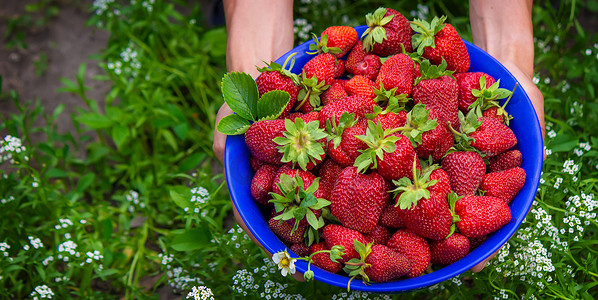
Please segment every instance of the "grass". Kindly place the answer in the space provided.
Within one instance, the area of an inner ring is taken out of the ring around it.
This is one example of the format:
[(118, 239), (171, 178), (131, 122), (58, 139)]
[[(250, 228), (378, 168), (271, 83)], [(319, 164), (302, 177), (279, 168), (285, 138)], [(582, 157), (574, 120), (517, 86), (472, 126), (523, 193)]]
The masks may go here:
[[(594, 32), (584, 27), (577, 17), (582, 10), (597, 11), (597, 1), (567, 1), (554, 5), (549, 1), (536, 1), (533, 12), (536, 41), (536, 81), (546, 100), (546, 150), (548, 154), (535, 204), (521, 228), (485, 270), (476, 274), (468, 273), (435, 286), (399, 296), (352, 293), (317, 282), (301, 283), (280, 276), (276, 267), (231, 220), (231, 204), (220, 168), (216, 168), (210, 144), (215, 114), (222, 101), (219, 86), (225, 70), (225, 30), (221, 27), (207, 27), (200, 6), (179, 1), (135, 1), (130, 4), (110, 1), (94, 1), (87, 24), (110, 31), (108, 44), (97, 60), (107, 73), (95, 80), (109, 81), (111, 87), (101, 108), (88, 94), (85, 64), (71, 78), (63, 78), (59, 92), (79, 95), (82, 107), (72, 117), (74, 132), (57, 132), (56, 119), (65, 117), (62, 105), (47, 113), (38, 101), (23, 100), (13, 91), (2, 91), (0, 101), (13, 102), (19, 111), (2, 119), (0, 202), (0, 299), (18, 299), (51, 296), (60, 299), (158, 299), (157, 290), (169, 287), (184, 297), (191, 292), (210, 291), (216, 298), (281, 297), (312, 299), (406, 298), (451, 299), (505, 298), (526, 299), (595, 299), (598, 295), (596, 192), (598, 173), (597, 105), (595, 88), (598, 84), (598, 40)], [(296, 1), (297, 44), (310, 32), (318, 33), (331, 24), (363, 25), (363, 14), (380, 5), (398, 8), (408, 17), (446, 14), (465, 39), (471, 40), (466, 5), (459, 1), (428, 1), (425, 5), (401, 1)], [(34, 26), (36, 7), (58, 8), (53, 1), (42, 1), (31, 7), (30, 16), (13, 20), (5, 33), (6, 47), (25, 47), (22, 36), (26, 27)], [(43, 73), (48, 63), (40, 56), (35, 69)], [(32, 143), (33, 134), (44, 136), (40, 142)]]

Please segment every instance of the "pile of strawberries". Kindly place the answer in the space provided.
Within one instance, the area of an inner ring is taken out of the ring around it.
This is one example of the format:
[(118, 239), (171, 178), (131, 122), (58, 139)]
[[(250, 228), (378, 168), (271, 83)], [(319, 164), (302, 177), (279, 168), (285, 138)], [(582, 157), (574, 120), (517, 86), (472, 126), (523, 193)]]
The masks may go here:
[[(515, 135), (508, 125), (511, 117), (497, 101), (511, 96), (513, 92), (499, 87), (499, 80), (481, 72), (469, 72), (470, 59), (465, 45), (454, 28), (442, 18), (435, 18), (430, 22), (417, 19), (410, 21), (397, 11), (389, 8), (380, 8), (366, 16), (368, 28), (360, 38), (353, 27), (331, 26), (324, 31), (311, 49), (315, 55), (303, 66), (301, 74), (292, 74), (283, 66), (273, 63), (262, 69), (256, 82), (261, 101), (269, 101), (268, 93), (285, 91), (284, 106), (273, 102), (270, 106), (280, 105), (280, 113), (254, 121), (243, 130), (255, 173), (251, 182), (251, 195), (268, 213), (268, 224), (272, 231), (298, 256), (310, 256), (313, 264), (330, 272), (362, 277), (365, 281), (384, 282), (401, 278), (416, 277), (431, 269), (431, 265), (448, 265), (462, 258), (494, 232), (511, 221), (509, 204), (524, 185), (526, 176)], [(337, 245), (345, 248), (341, 259), (331, 258), (326, 251)]]

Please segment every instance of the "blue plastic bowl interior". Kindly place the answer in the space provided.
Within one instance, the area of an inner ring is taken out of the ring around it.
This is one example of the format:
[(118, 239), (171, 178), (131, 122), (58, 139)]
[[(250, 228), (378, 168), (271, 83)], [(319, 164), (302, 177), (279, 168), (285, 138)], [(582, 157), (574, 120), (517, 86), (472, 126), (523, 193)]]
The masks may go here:
[[(512, 216), (511, 222), (493, 234), (481, 245), (459, 261), (428, 274), (415, 278), (405, 279), (384, 283), (373, 283), (367, 286), (358, 280), (351, 281), (351, 289), (371, 292), (390, 293), (402, 292), (426, 287), (454, 277), (470, 269), (488, 257), (506, 243), (521, 224), (530, 208), (538, 188), (543, 159), (543, 146), (540, 126), (533, 107), (523, 88), (519, 85), (506, 108), (513, 117), (510, 126), (518, 138), (518, 148), (523, 154), (523, 168), (527, 174), (525, 185), (510, 205)], [(225, 151), (225, 171), (229, 190), (233, 202), (250, 231), (271, 254), (284, 250), (286, 247), (269, 228), (266, 220), (250, 193), (250, 185), (253, 173), (249, 161), (250, 155), (244, 140), (244, 136), (228, 136)], [(484, 72), (500, 80), (501, 87), (512, 90), (517, 81), (510, 72), (495, 59), (475, 45), (465, 41), (471, 60), (471, 67), (469, 71), (477, 71)], [(294, 53), (295, 62), (292, 72), (299, 73), (302, 67), (313, 55), (304, 54), (313, 40), (300, 45), (279, 58), (276, 62), (282, 65), (288, 56)], [(349, 277), (328, 272), (313, 266), (311, 267), (316, 280), (338, 287), (347, 287)], [(304, 273), (307, 269), (307, 263), (299, 260), (295, 265), (299, 272)], [(367, 26), (355, 27), (360, 36)]]

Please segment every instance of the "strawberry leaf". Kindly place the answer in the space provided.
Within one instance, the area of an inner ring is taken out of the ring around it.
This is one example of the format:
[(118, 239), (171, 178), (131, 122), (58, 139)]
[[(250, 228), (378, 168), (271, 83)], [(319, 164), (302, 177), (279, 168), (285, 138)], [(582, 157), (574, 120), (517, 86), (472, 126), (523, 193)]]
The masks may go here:
[(224, 75), (222, 82), (222, 93), (224, 100), (232, 110), (234, 112), (247, 120), (256, 121), (258, 112), (257, 104), (258, 100), (258, 91), (256, 82), (250, 75), (240, 72), (232, 72)]
[(221, 133), (228, 135), (235, 135), (244, 134), (250, 126), (250, 122), (245, 118), (237, 114), (233, 114), (223, 117), (219, 122), (216, 128)]
[(318, 219), (315, 214), (311, 210), (307, 209), (307, 212), (305, 216), (310, 226), (315, 229), (319, 229), (320, 228), (319, 224)]
[(264, 93), (257, 103), (257, 116), (258, 120), (262, 120), (266, 119), (270, 120), (278, 118), (282, 113), (284, 111), (290, 100), (290, 96), (288, 92), (279, 90), (275, 90)]

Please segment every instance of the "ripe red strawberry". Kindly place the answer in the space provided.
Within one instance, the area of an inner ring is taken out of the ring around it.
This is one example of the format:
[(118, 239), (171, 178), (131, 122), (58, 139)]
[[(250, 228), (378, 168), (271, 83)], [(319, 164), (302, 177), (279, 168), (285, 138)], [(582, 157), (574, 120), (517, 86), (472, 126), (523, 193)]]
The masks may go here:
[(464, 112), (467, 112), (470, 108), (470, 106), (478, 99), (473, 95), (472, 90), (481, 90), (480, 78), (484, 77), (487, 86), (491, 86), (496, 82), (493, 77), (483, 72), (467, 72), (463, 73), (459, 73), (453, 74), (458, 83), (459, 87), (459, 109)]
[(370, 80), (375, 81), (379, 73), (382, 63), (379, 56), (372, 54), (368, 54), (359, 62), (356, 65), (351, 71), (352, 74), (357, 75), (362, 75)]
[[(305, 170), (297, 169), (292, 168), (291, 166), (287, 164), (280, 167), (276, 173), (272, 183), (272, 192), (280, 195), (284, 195), (281, 191), (279, 186), (281, 183), (281, 178), (284, 174), (289, 176), (294, 179), (297, 176), (301, 177), (303, 184), (303, 188), (306, 189), (313, 184), (317, 177), (310, 172)], [(318, 190), (313, 194), (317, 197), (321, 197), (325, 194), (319, 187)]]
[(365, 263), (370, 265), (369, 267), (365, 267), (363, 271), (371, 281), (378, 282), (386, 282), (403, 277), (409, 273), (411, 269), (410, 263), (406, 256), (384, 245), (379, 244), (375, 244), (371, 247), (371, 251), (365, 260)]
[(437, 182), (428, 188), (428, 191), (440, 194), (442, 198), (447, 198), (451, 191), (450, 180), (447, 173), (441, 168), (437, 168), (437, 165), (432, 165), (434, 166), (427, 167), (422, 170), (422, 172), (427, 172), (428, 168), (432, 168), (429, 179)]
[[(330, 259), (330, 254), (325, 252), (315, 254), (311, 257), (314, 265), (332, 273), (338, 273), (342, 268), (342, 264), (339, 262), (335, 262)], [(325, 241), (320, 243), (314, 244), (310, 247), (310, 254), (317, 253), (315, 252), (326, 250), (330, 250)]]
[(336, 60), (335, 56), (329, 53), (322, 53), (317, 55), (312, 58), (303, 66), (303, 70), (305, 73), (304, 77), (309, 78), (316, 76), (318, 82), (324, 81), (326, 85), (330, 85), (334, 79), (335, 68), (336, 64)]
[[(338, 58), (343, 57), (349, 50), (353, 48), (359, 39), (357, 32), (353, 27), (347, 26), (332, 26), (327, 28), (322, 32), (320, 40), (321, 42), (326, 34), (327, 40), (326, 47)], [(336, 49), (333, 48), (338, 48), (338, 52)]]
[(272, 185), (277, 172), (279, 168), (276, 166), (269, 164), (263, 164), (256, 172), (252, 178), (250, 190), (253, 198), (255, 201), (261, 204), (267, 204), (271, 197), (269, 193), (272, 191)]
[(426, 59), (420, 66), (421, 77), (416, 79), (416, 83), (413, 89), (412, 96), (415, 104), (422, 103), (430, 110), (436, 110), (438, 114), (438, 119), (444, 121), (449, 122), (453, 127), (457, 127), (459, 123), (458, 113), (459, 109), (458, 104), (458, 85), (455, 79), (447, 75), (448, 73), (444, 70), (445, 65), (433, 66)]
[(334, 118), (334, 120), (337, 124), (340, 119), (341, 115), (345, 112), (351, 113), (355, 114), (355, 118), (358, 119), (364, 118), (365, 114), (371, 114), (373, 111), (376, 104), (373, 99), (371, 99), (357, 95), (354, 96), (350, 96), (337, 101), (323, 107), (320, 111), (319, 119), (320, 123), (320, 127), (325, 127), (327, 122), (328, 121), (332, 122)]
[(357, 74), (357, 68), (358, 64), (364, 60), (364, 59), (369, 53), (364, 49), (362, 41), (358, 41), (355, 46), (351, 49), (347, 57), (345, 64), (346, 71), (352, 74)]
[(299, 243), (303, 243), (304, 239), (304, 234), (307, 226), (301, 226), (297, 228), (297, 229), (293, 231), (293, 225), (292, 225), (285, 221), (279, 220), (273, 219), (275, 218), (270, 218), (268, 222), (269, 228), (281, 239), (285, 242), (294, 244)]
[(295, 109), (305, 113), (312, 111), (321, 106), (321, 101), (320, 96), (330, 85), (334, 79), (334, 77), (337, 67), (336, 57), (329, 53), (321, 53), (310, 59), (303, 67), (303, 71), (300, 78), (297, 79), (297, 83), (301, 88), (298, 94)]
[(324, 193), (322, 198), (328, 199), (331, 192), (338, 178), (344, 167), (337, 163), (331, 159), (326, 159), (321, 165), (318, 174), (320, 178), (320, 188)]
[(361, 172), (370, 167), (377, 169), (380, 175), (388, 180), (396, 180), (405, 177), (412, 178), (413, 174), (412, 167), (415, 163), (420, 170), (419, 161), (410, 140), (406, 137), (397, 133), (393, 133), (393, 130), (383, 130), (380, 124), (377, 124), (372, 121), (368, 121), (368, 127), (366, 131), (366, 135), (356, 136), (368, 146), (356, 160), (354, 165), (358, 167), (358, 171)]
[(451, 236), (446, 239), (438, 241), (433, 241), (430, 243), (431, 257), (431, 261), (433, 264), (444, 265), (448, 265), (453, 263), (461, 259), (466, 256), (469, 252), (470, 248), (470, 243), (467, 237), (455, 232)]
[(261, 73), (255, 80), (258, 88), (259, 96), (261, 97), (267, 92), (275, 90), (279, 90), (288, 92), (290, 96), (290, 100), (288, 104), (279, 118), (284, 118), (294, 106), (299, 92), (301, 88), (296, 83), (297, 79), (297, 75), (291, 73), (289, 69), (286, 68), (288, 62), (288, 58), (282, 66), (276, 62), (272, 62), (265, 67), (257, 69)]
[(327, 90), (322, 93), (321, 97), (322, 105), (324, 106), (342, 99), (348, 96), (347, 92), (345, 89), (346, 80), (339, 79), (335, 79), (331, 85)]
[(253, 170), (256, 171), (263, 165), (266, 163), (256, 158), (255, 156), (251, 155), (250, 158), (250, 164)]
[(279, 152), (278, 145), (272, 140), (277, 137), (282, 137), (285, 129), (285, 121), (282, 119), (277, 119), (273, 120), (263, 120), (253, 123), (248, 129), (245, 134), (245, 140), (250, 153), (259, 160), (268, 163), (277, 165), (281, 164), (282, 154)]
[(340, 59), (337, 59), (335, 65), (335, 69), (333, 77), (336, 79), (337, 79), (345, 75), (346, 69), (345, 65), (345, 61)]
[(411, 95), (413, 88), (415, 77), (414, 61), (408, 55), (400, 53), (387, 58), (380, 68), (378, 75), (375, 81), (375, 87), (382, 87), (386, 90), (390, 90), (396, 88), (395, 94), (402, 94)]
[(487, 240), (487, 236), (483, 236), (481, 237), (469, 238), (470, 246), (470, 250), (474, 250)]
[(401, 229), (396, 232), (388, 241), (386, 245), (390, 248), (406, 256), (411, 265), (411, 270), (406, 276), (412, 278), (420, 276), (429, 266), (431, 258), (431, 252), (427, 241), (418, 235), (406, 229)]
[(307, 246), (303, 243), (299, 243), (297, 244), (292, 244), (290, 248), (291, 251), (297, 255), (297, 256), (302, 257), (308, 256), (311, 252), (310, 251), (310, 247)]
[(374, 172), (367, 174), (359, 174), (356, 167), (351, 166), (343, 169), (329, 197), (331, 213), (346, 227), (356, 230), (363, 233), (367, 233), (376, 227), (381, 214), (388, 202), (389, 196), (387, 192), (389, 188), (389, 184), (378, 173)]
[(333, 224), (329, 224), (324, 227), (323, 232), (323, 237), (329, 249), (336, 245), (343, 246), (344, 248), (344, 253), (343, 257), (339, 261), (340, 263), (344, 263), (354, 258), (358, 258), (359, 255), (355, 249), (354, 244), (355, 239), (363, 244), (367, 243), (365, 237), (359, 232), (339, 225)]
[(497, 172), (487, 173), (484, 178), (480, 190), (485, 191), (484, 196), (493, 196), (501, 199), (508, 204), (512, 201), (525, 184), (526, 176), (525, 170), (519, 167), (515, 167), (507, 170)]
[(375, 11), (366, 15), (366, 23), (369, 27), (362, 36), (365, 50), (383, 57), (393, 55), (401, 52), (403, 48), (408, 52), (412, 52), (412, 40), (413, 31), (407, 18), (397, 11), (393, 9), (380, 7)]
[(283, 153), (283, 157), (281, 158), (281, 162), (286, 163), (291, 163), (293, 167), (297, 166), (304, 170), (310, 170), (325, 158), (326, 139), (327, 135), (323, 129), (319, 125), (319, 121), (312, 121), (305, 123), (301, 117), (292, 121), (289, 119), (285, 119), (285, 130), (282, 137), (275, 137), (273, 141), (279, 146), (279, 152)]
[(488, 157), (496, 156), (514, 147), (517, 143), (517, 139), (513, 131), (508, 126), (493, 119), (481, 118), (483, 123), (473, 132), (468, 135), (475, 140), (471, 142), (471, 146), (472, 146)]
[(522, 167), (522, 154), (519, 150), (515, 149), (514, 150), (510, 150), (489, 159), (488, 172), (497, 172), (505, 170), (516, 167)]
[(362, 150), (367, 147), (365, 143), (357, 138), (357, 136), (365, 134), (367, 121), (364, 119), (356, 120), (350, 114), (346, 113), (341, 116), (337, 126), (334, 121), (327, 124), (327, 130), (329, 137), (327, 152), (330, 158), (343, 167), (352, 166)]
[(473, 238), (485, 236), (499, 229), (511, 221), (511, 214), (509, 206), (501, 199), (489, 196), (478, 196), (470, 195), (462, 198), (457, 201), (455, 205), (455, 213), (460, 219), (456, 224), (461, 234), (469, 238)]
[(375, 244), (381, 244), (385, 245), (392, 235), (392, 232), (387, 228), (383, 226), (377, 225), (369, 233), (365, 234), (366, 239), (370, 242), (374, 243)]
[(499, 107), (494, 106), (487, 109), (482, 112), (484, 118), (492, 119), (497, 121), (501, 123), (504, 123), (508, 125), (508, 121), (513, 118), (505, 111), (500, 107)]
[(384, 130), (397, 128), (405, 126), (407, 119), (407, 113), (404, 109), (397, 112), (389, 111), (385, 110), (378, 114), (373, 118), (374, 122), (380, 124)]
[(417, 19), (411, 22), (411, 27), (416, 32), (412, 38), (413, 49), (419, 54), (428, 59), (437, 65), (441, 64), (443, 59), (448, 63), (447, 69), (460, 73), (469, 71), (470, 61), (467, 49), (463, 41), (455, 29), (451, 24), (445, 23), (446, 17), (436, 17), (429, 23), (423, 20)]
[(470, 195), (474, 195), (477, 191), (483, 180), (485, 173), (486, 167), (483, 160), (477, 152), (469, 151), (458, 151), (447, 154), (440, 164), (447, 174), (450, 180), (452, 190), (460, 196)]
[(373, 100), (376, 96), (374, 93), (374, 82), (364, 76), (360, 75), (356, 75), (347, 81), (345, 88), (346, 91), (349, 96), (358, 95)]
[(399, 212), (395, 207), (394, 203), (390, 202), (385, 208), (380, 216), (379, 225), (389, 228), (394, 228), (392, 229), (400, 228), (405, 228), (405, 223), (401, 216)]

